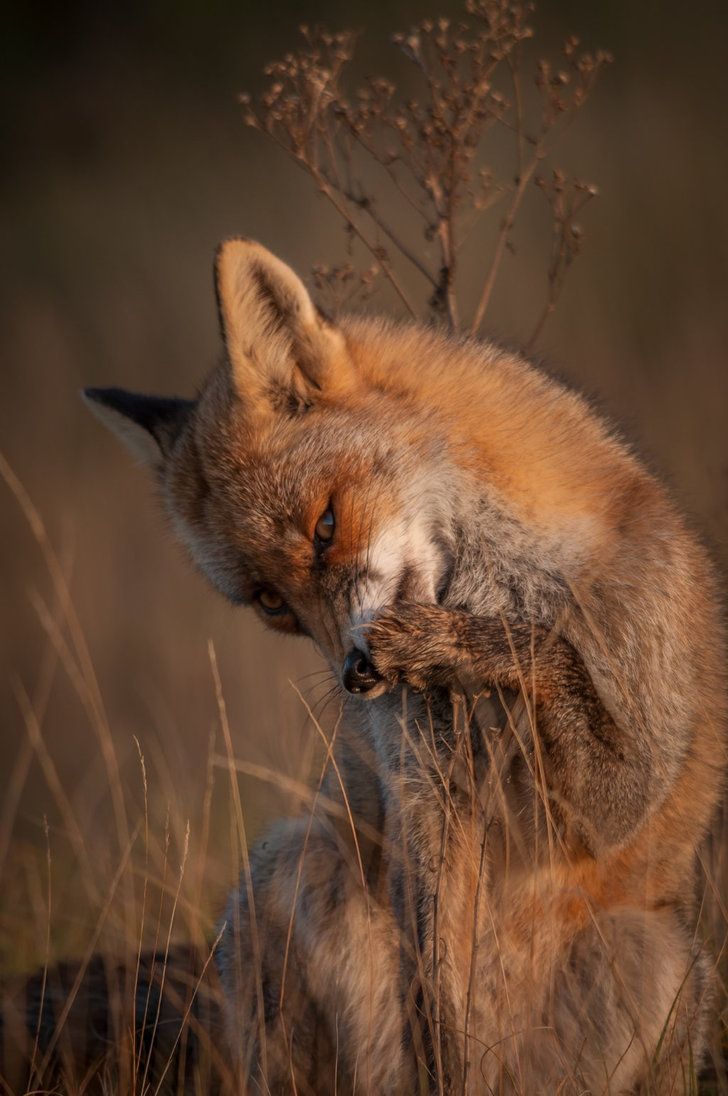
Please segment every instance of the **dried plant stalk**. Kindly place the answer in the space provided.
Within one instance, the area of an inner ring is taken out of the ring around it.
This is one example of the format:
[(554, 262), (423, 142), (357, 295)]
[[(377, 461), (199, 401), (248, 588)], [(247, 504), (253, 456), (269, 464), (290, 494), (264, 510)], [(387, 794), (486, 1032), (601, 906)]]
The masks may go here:
[[(344, 85), (347, 68), (354, 54), (355, 34), (302, 27), (302, 48), (265, 67), (269, 85), (260, 96), (241, 95), (245, 123), (265, 134), (307, 172), (317, 188), (342, 218), (348, 235), (350, 256), (355, 240), (369, 253), (371, 265), (360, 277), (352, 263), (333, 268), (316, 267), (315, 284), (328, 292), (337, 308), (354, 297), (356, 281), (370, 295), (374, 271), (381, 271), (411, 317), (435, 319), (476, 334), (481, 328), (506, 251), (512, 247), (513, 230), (527, 194), (536, 183), (549, 199), (553, 222), (546, 302), (529, 342), (537, 340), (558, 299), (566, 273), (580, 250), (583, 232), (572, 220), (596, 189), (589, 184), (568, 181), (566, 173), (555, 167), (548, 185), (540, 172), (563, 131), (587, 100), (602, 69), (612, 59), (606, 51), (580, 52), (578, 38), (567, 38), (558, 64), (539, 59), (529, 86), (524, 75), (524, 44), (533, 37), (532, 4), (523, 0), (467, 0), (462, 20), (424, 20), (409, 32), (395, 34), (392, 40), (413, 68), (421, 91), (417, 97), (406, 96), (386, 77), (371, 77), (351, 94)], [(473, 242), (480, 220), (489, 212), (501, 217), (472, 316), (463, 319), (459, 279), (461, 250)], [(495, 144), (504, 133), (512, 145), (513, 173), (495, 171), (488, 157), (498, 157)], [(405, 265), (414, 269), (427, 288), (421, 308), (411, 300), (401, 276)], [(419, 245), (399, 226), (409, 218), (419, 225)]]

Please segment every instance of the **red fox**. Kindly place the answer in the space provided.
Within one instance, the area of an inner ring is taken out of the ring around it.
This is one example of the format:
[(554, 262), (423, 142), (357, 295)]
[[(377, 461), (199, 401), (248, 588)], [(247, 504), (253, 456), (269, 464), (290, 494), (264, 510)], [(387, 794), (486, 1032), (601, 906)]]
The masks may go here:
[(281, 823), (251, 852), (251, 868), (228, 903), (219, 955), (229, 1044), (253, 1090), (271, 1092), (610, 1093), (687, 1091), (704, 1055), (711, 961), (695, 940), (697, 850), (717, 804), (725, 761), (726, 700), (723, 639), (716, 582), (708, 557), (658, 482), (586, 402), (515, 353), (423, 326), (351, 317), (334, 324), (319, 312), (294, 271), (255, 242), (233, 238), (219, 249), (215, 275), (226, 355), (194, 401), (140, 396), (116, 389), (87, 389), (88, 404), (154, 472), (174, 528), (197, 565), (229, 600), (252, 607), (274, 629), (310, 637), (332, 666), (342, 687), (342, 711), (320, 808), (314, 815)]

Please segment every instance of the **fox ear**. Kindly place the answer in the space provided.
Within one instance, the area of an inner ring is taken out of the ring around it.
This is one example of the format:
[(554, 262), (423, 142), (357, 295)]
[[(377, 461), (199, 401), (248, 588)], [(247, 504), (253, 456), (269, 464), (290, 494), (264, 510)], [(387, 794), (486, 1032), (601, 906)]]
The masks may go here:
[(342, 333), (321, 316), (302, 282), (288, 266), (255, 241), (238, 238), (224, 241), (218, 249), (215, 268), (217, 294), (224, 340), (236, 390), (249, 403), (282, 404), (295, 407), (304, 404), (320, 391), (330, 395), (351, 385), (352, 370)]
[(82, 390), (82, 397), (96, 417), (118, 436), (140, 463), (158, 470), (163, 466), (175, 440), (194, 407), (194, 401), (141, 395), (117, 388), (87, 388)]

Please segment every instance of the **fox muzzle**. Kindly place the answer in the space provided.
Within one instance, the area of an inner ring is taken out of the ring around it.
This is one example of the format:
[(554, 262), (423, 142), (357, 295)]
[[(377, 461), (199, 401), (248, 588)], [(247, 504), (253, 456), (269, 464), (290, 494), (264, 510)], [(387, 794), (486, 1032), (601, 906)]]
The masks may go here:
[(352, 648), (347, 655), (342, 666), (342, 682), (346, 690), (352, 694), (364, 694), (369, 692), (382, 682), (382, 678), (364, 653), (356, 648)]

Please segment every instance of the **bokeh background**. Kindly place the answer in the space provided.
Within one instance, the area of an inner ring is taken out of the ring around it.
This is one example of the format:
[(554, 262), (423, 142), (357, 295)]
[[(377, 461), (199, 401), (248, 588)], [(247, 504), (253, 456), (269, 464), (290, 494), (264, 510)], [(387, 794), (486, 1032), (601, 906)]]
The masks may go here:
[[(302, 173), (242, 122), (236, 93), (260, 87), (262, 65), (295, 45), (299, 21), (363, 30), (357, 72), (399, 75), (401, 64), (387, 38), (425, 15), (458, 11), (455, 4), (433, 0), (247, 3), (224, 0), (47, 6), (36, 1), (14, 5), (3, 17), (1, 55), (0, 290), (0, 449), (41, 517), (59, 570), (15, 492), (0, 478), (0, 967), (32, 966), (44, 948), (46, 818), (53, 866), (53, 937), (60, 952), (84, 951), (104, 888), (86, 881), (79, 848), (101, 882), (119, 861), (119, 788), (133, 833), (144, 798), (136, 738), (145, 760), (150, 817), (162, 849), (167, 808), (173, 848), (190, 820), (193, 848), (211, 847), (196, 894), (211, 925), (234, 871), (225, 771), (208, 765), (209, 751), (224, 753), (208, 643), (214, 642), (236, 757), (261, 769), (239, 780), (247, 832), (252, 836), (287, 797), (262, 771), (305, 777), (317, 740), (296, 687), (315, 705), (326, 687), (316, 656), (302, 644), (267, 635), (252, 617), (228, 607), (195, 575), (163, 525), (150, 483), (81, 405), (77, 392), (83, 384), (114, 384), (163, 393), (191, 394), (220, 351), (210, 269), (215, 244), (230, 233), (255, 236), (305, 274), (316, 262), (336, 262), (345, 253), (342, 229)], [(533, 20), (544, 53), (574, 30), (586, 45), (608, 48), (616, 57), (556, 158), (565, 168), (599, 184), (600, 196), (585, 213), (586, 244), (538, 349), (555, 370), (593, 396), (650, 459), (707, 539), (721, 568), (728, 557), (726, 414), (728, 390), (728, 144), (725, 139), (728, 10), (722, 1), (543, 0)], [(525, 215), (488, 316), (488, 331), (515, 343), (527, 335), (545, 293), (546, 223), (536, 210)], [(59, 595), (67, 580), (77, 624)], [(204, 792), (213, 778), (217, 792), (208, 811)]]

